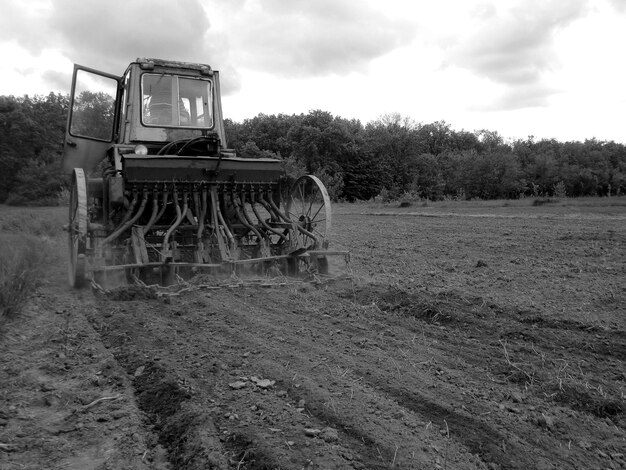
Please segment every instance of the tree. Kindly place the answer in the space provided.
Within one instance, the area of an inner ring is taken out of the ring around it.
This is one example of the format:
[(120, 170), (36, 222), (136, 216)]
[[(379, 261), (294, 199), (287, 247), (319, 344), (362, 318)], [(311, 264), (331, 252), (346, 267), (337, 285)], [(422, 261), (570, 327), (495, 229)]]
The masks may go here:
[(451, 148), (452, 140), (452, 133), (450, 125), (443, 121), (437, 121), (433, 123), (419, 126), (416, 131), (420, 147), (419, 146), (420, 153), (428, 153), (436, 156)]
[(433, 155), (428, 153), (424, 153), (418, 156), (411, 157), (408, 168), (412, 178), (411, 191), (421, 198), (436, 200), (442, 199), (444, 194), (444, 182), (438, 159)]
[(382, 172), (382, 165), (369, 155), (355, 152), (342, 162), (342, 166), (344, 174), (344, 181), (343, 196), (347, 201), (352, 202), (356, 200), (367, 200), (377, 196), (384, 187), (380, 176)]
[(504, 139), (499, 134), (497, 131), (491, 131), (484, 129), (478, 131), (476, 131), (475, 134), (479, 144), (478, 147), (479, 152), (492, 152), (502, 150), (510, 150), (509, 146), (504, 143)]
[(259, 149), (255, 142), (251, 141), (247, 141), (241, 148), (239, 152), (239, 156), (243, 158), (249, 158), (253, 159), (264, 158), (271, 158), (278, 159), (279, 157), (274, 153), (268, 150), (263, 150)]
[(417, 123), (396, 113), (385, 115), (365, 126), (365, 154), (376, 160), (381, 170), (379, 177), (382, 187), (390, 191), (392, 197), (397, 197), (410, 189), (412, 178), (409, 171), (410, 159), (423, 153), (416, 131), (418, 127)]
[(470, 182), (469, 187), (468, 196), (485, 199), (506, 198), (517, 198), (524, 189), (524, 180), (520, 178), (519, 165), (512, 153), (501, 150), (496, 150), (487, 153), (477, 154), (472, 165), (468, 170)]
[[(24, 97), (4, 96), (0, 97), (0, 202), (6, 201), (10, 194), (19, 193), (25, 183), (24, 178), (28, 172), (38, 173), (39, 177), (27, 184), (46, 189), (45, 199), (54, 198), (58, 192), (58, 182), (64, 184), (65, 180), (60, 174), (53, 170), (56, 166), (60, 167), (60, 157), (67, 116), (69, 97), (65, 95), (51, 93), (47, 96)], [(35, 190), (29, 197), (43, 194)], [(14, 197), (14, 201), (23, 200), (23, 197)], [(39, 171), (44, 167), (47, 171)]]

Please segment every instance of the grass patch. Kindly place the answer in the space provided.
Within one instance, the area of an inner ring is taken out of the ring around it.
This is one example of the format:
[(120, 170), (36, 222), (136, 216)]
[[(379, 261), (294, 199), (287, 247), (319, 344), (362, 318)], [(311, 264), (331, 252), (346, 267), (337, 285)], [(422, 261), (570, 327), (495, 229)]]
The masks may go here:
[(0, 205), (0, 265), (0, 323), (18, 314), (24, 302), (41, 282), (45, 268), (59, 250), (59, 243), (63, 235), (62, 226), (66, 210), (62, 208), (46, 208), (18, 209)]
[(36, 237), (14, 234), (0, 233), (0, 245), (6, 247), (11, 247), (7, 250), (0, 251), (0, 321), (10, 317), (18, 313), (23, 302), (39, 283), (41, 279), (41, 274), (45, 261), (47, 251), (44, 242)]
[(51, 238), (64, 235), (62, 228), (64, 223), (67, 223), (67, 208), (19, 208), (4, 206), (0, 206), (0, 233), (23, 234), (36, 237)]

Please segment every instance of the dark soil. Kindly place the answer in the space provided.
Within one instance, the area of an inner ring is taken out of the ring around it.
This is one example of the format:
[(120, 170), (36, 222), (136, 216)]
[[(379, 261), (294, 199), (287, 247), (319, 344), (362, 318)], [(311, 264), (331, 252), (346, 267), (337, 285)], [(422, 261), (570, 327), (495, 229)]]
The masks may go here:
[(137, 469), (477, 469), (626, 468), (626, 426), (626, 282), (626, 218), (618, 210), (572, 207), (559, 203), (536, 206), (430, 205), (422, 213), (349, 205), (338, 207), (335, 247), (350, 249), (353, 278), (326, 282), (265, 282), (193, 283), (162, 290), (128, 285), (105, 291), (73, 291), (64, 285), (62, 268), (49, 268), (48, 280), (31, 299), (22, 315), (8, 322), (0, 340), (0, 468)]

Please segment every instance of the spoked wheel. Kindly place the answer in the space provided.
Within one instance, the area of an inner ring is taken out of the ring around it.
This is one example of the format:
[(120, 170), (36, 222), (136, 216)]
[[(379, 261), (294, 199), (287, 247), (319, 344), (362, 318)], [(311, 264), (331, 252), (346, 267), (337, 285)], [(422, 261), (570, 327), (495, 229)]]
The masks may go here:
[(69, 251), (69, 282), (71, 286), (78, 288), (82, 287), (85, 283), (86, 257), (87, 219), (87, 197), (86, 180), (83, 169), (75, 168), (73, 174), (69, 205), (68, 245)]
[[(324, 185), (316, 176), (307, 175), (299, 178), (292, 187), (286, 209), (289, 219), (300, 227), (296, 233), (298, 249), (313, 250), (328, 248), (332, 217), (332, 213), (329, 196)], [(316, 257), (318, 272), (327, 273), (327, 260), (323, 257)]]

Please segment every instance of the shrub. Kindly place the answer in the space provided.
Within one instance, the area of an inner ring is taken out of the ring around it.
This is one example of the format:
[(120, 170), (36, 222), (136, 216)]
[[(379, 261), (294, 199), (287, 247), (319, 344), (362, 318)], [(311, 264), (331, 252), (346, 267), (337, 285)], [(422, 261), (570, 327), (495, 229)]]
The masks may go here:
[(540, 206), (546, 204), (548, 204), (558, 202), (554, 199), (550, 198), (537, 198), (539, 199), (535, 199), (532, 204), (534, 206)]
[(9, 205), (18, 206), (54, 206), (59, 204), (58, 193), (67, 187), (66, 176), (57, 162), (45, 163), (31, 161), (22, 168), (15, 177), (15, 182), (12, 191), (8, 196), (5, 202)]
[(553, 185), (553, 193), (554, 197), (559, 198), (563, 198), (567, 197), (567, 193), (565, 184), (562, 180), (557, 182), (557, 183)]

